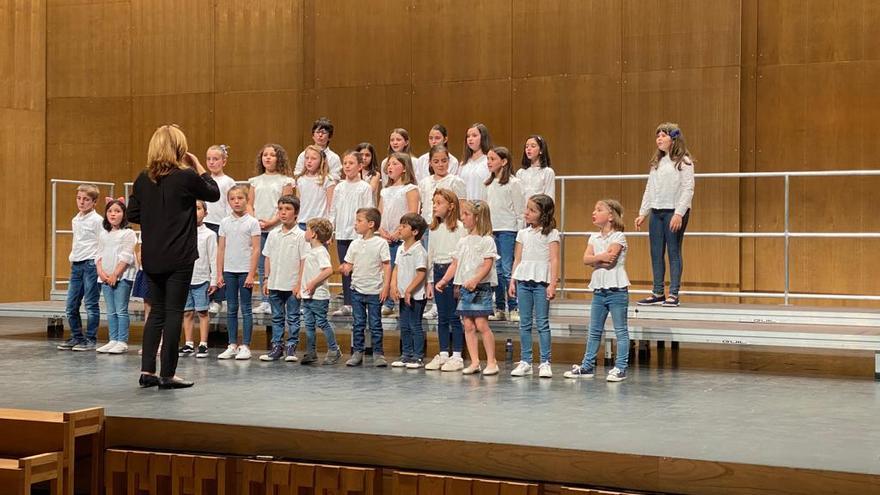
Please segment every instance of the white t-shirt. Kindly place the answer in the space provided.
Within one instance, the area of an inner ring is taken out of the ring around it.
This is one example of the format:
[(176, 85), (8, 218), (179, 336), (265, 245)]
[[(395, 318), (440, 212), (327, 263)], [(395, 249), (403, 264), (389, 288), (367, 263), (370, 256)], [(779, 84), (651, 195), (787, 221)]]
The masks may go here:
[(382, 209), (381, 214), (381, 227), (389, 232), (394, 232), (398, 227), (402, 216), (408, 213), (408, 208), (407, 195), (409, 191), (418, 189), (416, 185), (410, 184), (402, 184), (383, 188), (380, 192)]
[(250, 178), (248, 181), (251, 187), (254, 188), (254, 215), (257, 220), (268, 220), (275, 216), (277, 212), (277, 201), (281, 197), (284, 187), (288, 186), (294, 186), (295, 182), (293, 178), (282, 174), (264, 174)]
[(627, 251), (627, 242), (623, 232), (613, 231), (604, 236), (600, 233), (591, 234), (588, 244), (593, 246), (593, 250), (594, 254), (600, 254), (608, 251), (612, 244), (619, 244), (623, 247), (613, 268), (595, 268), (592, 274), (589, 286), (590, 289), (624, 288), (629, 286), (630, 284), (625, 268), (625, 264)]
[(516, 172), (516, 176), (522, 183), (522, 189), (526, 201), (532, 196), (538, 194), (544, 194), (555, 200), (555, 171), (550, 167), (543, 168), (539, 165), (533, 165), (527, 169), (520, 169)]
[[(420, 183), (427, 177), (431, 175), (429, 153), (424, 153), (423, 155), (413, 160), (414, 173), (415, 173), (417, 182)], [(457, 175), (459, 168), (459, 163), (458, 159), (448, 152), (448, 175)]]
[(118, 278), (127, 280), (134, 281), (137, 271), (134, 249), (137, 242), (137, 237), (135, 233), (132, 229), (128, 228), (119, 229), (108, 232), (102, 227), (98, 235), (97, 248), (97, 256), (101, 261), (101, 267), (106, 274), (112, 274), (119, 262), (125, 262), (128, 266)]
[(465, 195), (465, 185), (462, 179), (454, 175), (450, 174), (438, 180), (437, 176), (433, 175), (426, 177), (419, 182), (419, 188), (421, 207), (421, 214), (429, 225), (433, 220), (433, 198), (434, 192), (438, 189), (448, 189), (455, 193), (459, 199), (464, 199)]
[(298, 194), (300, 201), (300, 209), (298, 217), (298, 223), (305, 223), (314, 218), (328, 218), (328, 206), (327, 199), (329, 191), (335, 184), (334, 180), (330, 176), (326, 177), (322, 184), (319, 184), (320, 176), (301, 176), (296, 179), (296, 185)]
[(496, 179), (486, 189), (486, 200), (489, 206), (493, 231), (517, 231), (522, 228), (524, 223), (523, 214), (525, 203), (522, 188), (521, 181), (515, 177), (511, 176), (508, 183), (503, 185)]
[(472, 160), (461, 165), (459, 169), (459, 175), (465, 183), (466, 194), (464, 199), (471, 200), (486, 200), (486, 189), (485, 182), (491, 174), (488, 167), (488, 159), (485, 154), (480, 157)]
[[(428, 266), (427, 259), (427, 254), (421, 242), (417, 241), (407, 250), (402, 243), (397, 249), (397, 254), (395, 259), (395, 263), (397, 267), (397, 288), (402, 299), (407, 288), (409, 287), (419, 270), (426, 271)], [(422, 300), (426, 298), (425, 288), (427, 279), (426, 277), (412, 294), (413, 299)]]
[(335, 227), (335, 236), (337, 240), (351, 240), (356, 238), (357, 234), (354, 230), (354, 225), (357, 209), (374, 206), (373, 192), (368, 182), (361, 180), (352, 182), (345, 180), (335, 186), (332, 203), (328, 217)]
[(212, 176), (218, 186), (220, 193), (220, 200), (213, 202), (206, 202), (207, 210), (207, 214), (203, 222), (215, 225), (219, 225), (221, 220), (232, 213), (231, 207), (228, 202), (228, 192), (235, 184), (234, 179), (226, 175), (223, 175), (218, 177)]
[[(339, 155), (332, 151), (328, 146), (324, 150), (330, 174), (333, 179), (338, 181), (343, 176), (342, 171), (342, 164)], [(297, 176), (303, 173), (304, 169), (305, 150), (298, 155), (294, 170), (294, 175)]]
[(517, 233), (516, 242), (522, 245), (522, 249), (520, 263), (513, 272), (512, 278), (518, 281), (530, 281), (546, 283), (551, 283), (550, 248), (551, 243), (560, 243), (560, 234), (555, 228), (547, 235), (542, 234), (541, 228), (526, 227)]
[(383, 262), (390, 262), (390, 252), (388, 243), (376, 234), (368, 239), (358, 238), (352, 242), (346, 255), (344, 261), (353, 265), (351, 288), (362, 294), (375, 295), (381, 293), (384, 282)]
[(467, 235), (467, 232), (460, 221), (457, 221), (457, 227), (454, 231), (450, 231), (444, 222), (438, 225), (437, 229), (430, 231), (430, 237), (428, 245), (428, 260), (429, 265), (428, 274), (428, 278), (429, 282), (434, 282), (433, 275), (433, 267), (435, 264), (444, 265), (451, 263), (458, 246), (459, 241)]
[(252, 252), (252, 236), (260, 236), (260, 228), (258, 220), (247, 213), (239, 217), (233, 214), (221, 220), (219, 231), (219, 236), (225, 239), (225, 251), (223, 263), (223, 271), (237, 273), (250, 273), (250, 260)]
[(217, 234), (213, 231), (203, 224), (197, 227), (197, 244), (199, 257), (194, 264), (191, 285), (199, 285), (209, 281), (209, 286), (216, 286), (217, 282), (217, 247), (218, 243)]
[(98, 252), (98, 237), (103, 228), (103, 217), (94, 210), (86, 214), (79, 213), (73, 217), (72, 222), (73, 239), (71, 251), (69, 255), (69, 262), (76, 262), (90, 260), (95, 260)]
[(479, 283), (490, 283), (494, 288), (498, 284), (495, 260), (499, 258), (493, 236), (479, 236), (474, 234), (466, 236), (459, 241), (456, 252), (453, 256), (458, 262), (456, 273), (453, 281), (455, 285), (461, 285), (474, 277), (478, 269), (485, 259), (492, 259), (491, 269)]
[(314, 294), (306, 292), (306, 284), (317, 276), (324, 269), (332, 266), (331, 259), (325, 246), (311, 247), (311, 248), (305, 258), (302, 276), (301, 287), (303, 299), (328, 300), (331, 298), (328, 282), (329, 278), (325, 280), (315, 288)]
[(304, 259), (309, 250), (309, 246), (304, 236), (304, 232), (296, 226), (285, 232), (283, 226), (270, 232), (262, 251), (263, 255), (269, 259), (269, 267), (270, 271), (267, 286), (269, 290), (292, 291), (295, 284), (299, 281), (300, 271), (300, 261)]
[(683, 216), (690, 209), (695, 187), (694, 176), (694, 167), (691, 160), (686, 157), (681, 164), (680, 171), (667, 155), (660, 159), (657, 167), (650, 170), (648, 180), (638, 215), (647, 215), (651, 209), (674, 209), (675, 213)]

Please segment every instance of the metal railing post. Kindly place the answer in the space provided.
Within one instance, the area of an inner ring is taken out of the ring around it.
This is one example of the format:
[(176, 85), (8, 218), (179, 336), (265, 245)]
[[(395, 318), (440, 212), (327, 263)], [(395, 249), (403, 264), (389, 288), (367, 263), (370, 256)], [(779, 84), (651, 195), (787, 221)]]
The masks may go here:
[(560, 299), (565, 298), (565, 248), (566, 238), (564, 234), (565, 230), (565, 210), (566, 188), (566, 182), (565, 178), (560, 178), (560, 193), (560, 222), (559, 231), (563, 233), (561, 238), (559, 254), (560, 260), (559, 279), (559, 295)]
[(51, 184), (51, 206), (52, 210), (51, 217), (51, 262), (50, 273), (51, 278), (50, 293), (56, 290), (56, 281), (57, 277), (56, 268), (57, 262), (56, 258), (57, 248), (57, 183), (53, 182)]
[(789, 250), (790, 236), (790, 176), (785, 174), (784, 181), (784, 304), (789, 305), (790, 281), (790, 254)]

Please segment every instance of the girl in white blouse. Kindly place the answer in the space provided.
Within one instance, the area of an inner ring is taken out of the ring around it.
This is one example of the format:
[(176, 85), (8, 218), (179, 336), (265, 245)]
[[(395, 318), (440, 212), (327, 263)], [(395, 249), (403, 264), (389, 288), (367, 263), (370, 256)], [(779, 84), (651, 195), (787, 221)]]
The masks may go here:
[(379, 194), (382, 185), (380, 167), (375, 148), (370, 142), (362, 142), (355, 147), (355, 151), (361, 153), (363, 165), (361, 174), (363, 179), (369, 183), (373, 192), (374, 204), (378, 204)]
[(551, 161), (548, 144), (541, 135), (531, 135), (525, 142), (521, 165), (521, 169), (516, 172), (516, 176), (521, 180), (526, 200), (536, 194), (545, 194), (555, 201), (555, 173), (551, 166)]
[(624, 235), (623, 210), (619, 202), (607, 198), (596, 203), (592, 215), (593, 224), (599, 228), (599, 232), (590, 236), (583, 258), (585, 264), (593, 267), (589, 288), (593, 290), (589, 331), (585, 355), (580, 365), (573, 365), (572, 370), (563, 374), (567, 378), (592, 378), (595, 373), (595, 362), (608, 313), (611, 313), (617, 344), (617, 350), (614, 367), (609, 371), (606, 380), (612, 382), (618, 382), (626, 379), (629, 349), (629, 336), (627, 322), (629, 280), (625, 268), (627, 249), (627, 243)]
[(98, 232), (97, 257), (95, 261), (98, 277), (105, 300), (110, 342), (95, 350), (100, 353), (119, 354), (127, 352), (128, 344), (130, 319), (128, 310), (130, 294), (137, 270), (134, 251), (137, 240), (135, 232), (130, 228), (126, 219), (126, 206), (122, 198), (115, 199), (107, 198), (103, 229)]
[[(416, 184), (410, 155), (406, 153), (393, 153), (388, 157), (386, 166), (388, 178), (384, 188), (380, 191), (379, 210), (381, 214), (381, 224), (378, 232), (380, 236), (388, 242), (391, 255), (391, 267), (395, 264), (397, 248), (401, 245), (398, 232), (401, 217), (407, 213), (419, 213), (419, 192)], [(387, 299), (383, 308), (383, 315), (388, 316), (393, 313), (393, 300)]]
[[(657, 150), (651, 161), (651, 168), (638, 216), (635, 220), (636, 231), (640, 229), (648, 215), (650, 215), (649, 234), (653, 276), (653, 288), (650, 296), (637, 302), (641, 305), (661, 305), (671, 307), (678, 306), (682, 272), (682, 259), (681, 254), (683, 238), (688, 222), (694, 190), (694, 163), (688, 151), (681, 130), (676, 123), (664, 123), (657, 126), (655, 139)], [(664, 297), (665, 261), (664, 251), (668, 253), (670, 269), (670, 281), (669, 296)]]
[[(448, 132), (446, 127), (441, 124), (435, 124), (428, 133), (428, 139), (429, 151), (415, 159), (413, 164), (417, 182), (420, 183), (427, 177), (437, 172), (431, 168), (430, 158), (431, 150), (436, 146), (441, 146), (448, 147)], [(457, 175), (459, 167), (458, 159), (451, 154), (447, 153), (448, 157), (448, 173), (452, 175)]]
[(298, 219), (300, 230), (306, 231), (307, 221), (317, 218), (328, 218), (336, 183), (330, 173), (329, 165), (323, 150), (315, 145), (308, 145), (303, 152), (304, 158), (304, 168), (302, 174), (296, 177), (296, 188), (301, 203)]
[(466, 132), (464, 151), (462, 162), (459, 168), (458, 174), (465, 183), (466, 196), (462, 199), (471, 200), (486, 200), (486, 181), (490, 175), (486, 155), (492, 147), (492, 141), (487, 127), (480, 123), (475, 123)]
[(518, 230), (522, 228), (525, 200), (520, 180), (513, 176), (509, 150), (504, 147), (495, 147), (487, 153), (490, 176), (485, 183), (487, 187), (487, 202), (490, 208), (494, 239), (499, 256), (496, 266), (499, 281), (495, 293), (495, 311), (489, 320), (504, 320), (508, 318), (512, 321), (519, 321), (516, 297), (506, 297), (514, 260), (515, 242)]
[(521, 360), (510, 374), (514, 376), (523, 376), (532, 374), (532, 337), (533, 317), (539, 337), (540, 359), (539, 374), (540, 378), (551, 378), (551, 338), (549, 322), (549, 302), (555, 298), (559, 269), (560, 235), (556, 229), (554, 201), (548, 195), (538, 194), (528, 199), (524, 215), (527, 226), (517, 233), (513, 274), (508, 287), (508, 295), (518, 298), (520, 313)]
[[(387, 151), (388, 155), (383, 160), (380, 168), (382, 176), (382, 183), (385, 184), (388, 178), (387, 169), (388, 160), (393, 153), (403, 153), (410, 154), (410, 139), (408, 131), (402, 128), (396, 128), (391, 131), (389, 138), (389, 146)], [(416, 177), (414, 173), (412, 177)]]

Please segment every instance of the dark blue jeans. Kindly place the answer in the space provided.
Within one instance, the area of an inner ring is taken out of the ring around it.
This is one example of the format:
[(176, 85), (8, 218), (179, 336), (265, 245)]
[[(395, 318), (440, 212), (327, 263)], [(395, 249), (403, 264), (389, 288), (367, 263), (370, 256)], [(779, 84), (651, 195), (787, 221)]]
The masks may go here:
[[(402, 245), (402, 241), (397, 241), (393, 242), (389, 242), (390, 258), (390, 265), (393, 271), (395, 265), (397, 252), (398, 248)], [(385, 300), (384, 306), (386, 307), (393, 308), (395, 301), (390, 297)]]
[(295, 297), (292, 291), (269, 290), (269, 301), (272, 311), (272, 344), (281, 344), (283, 339), (285, 326), (288, 328), (288, 334), (287, 345), (297, 346), (299, 338), (300, 326), (300, 300)]
[[(268, 232), (261, 232), (260, 245), (260, 251), (258, 261), (258, 267), (259, 283), (261, 284), (265, 283), (265, 278), (264, 274), (265, 270), (265, 258), (262, 253), (268, 238)], [(261, 302), (268, 302), (268, 296), (262, 295), (262, 285), (259, 285), (260, 294)]]
[(371, 333), (371, 340), (374, 355), (384, 355), (383, 348), (383, 332), (381, 316), (381, 305), (378, 294), (361, 294), (356, 290), (352, 290), (353, 344), (353, 351), (363, 352), (365, 347), (365, 331), (368, 319)]
[(238, 333), (238, 312), (240, 303), (243, 322), (243, 338), (242, 343), (245, 345), (250, 345), (253, 328), (252, 297), (252, 288), (245, 287), (245, 281), (247, 277), (247, 273), (242, 273), (228, 272), (224, 271), (223, 275), (225, 283), (229, 287), (227, 309), (227, 331), (230, 344), (236, 344)]
[(676, 232), (670, 231), (669, 224), (675, 212), (674, 209), (652, 209), (649, 224), (649, 237), (653, 276), (653, 287), (652, 292), (656, 295), (664, 295), (665, 265), (664, 252), (668, 252), (670, 271), (670, 295), (677, 296), (680, 290), (682, 271), (682, 242), (689, 219), (690, 209), (683, 215), (681, 228)]
[(327, 320), (327, 316), (329, 305), (329, 300), (304, 299), (302, 303), (304, 310), (305, 327), (308, 341), (307, 344), (307, 352), (312, 354), (316, 353), (316, 327), (321, 328), (325, 336), (327, 343), (328, 351), (333, 352), (337, 351), (339, 347), (335, 337), (335, 333), (332, 324)]
[[(351, 306), (351, 275), (342, 275), (343, 297), (344, 305)], [(337, 251), (339, 262), (340, 264), (344, 262), (348, 250), (353, 240), (337, 240)]]
[[(461, 352), (463, 348), (464, 337), (461, 319), (455, 314), (456, 308), (456, 301), (454, 297), (454, 285), (448, 284), (442, 292), (434, 290), (434, 300), (437, 307), (438, 319), (437, 329), (439, 344), (439, 350), (442, 352)], [(434, 281), (437, 282), (443, 278), (450, 264), (435, 264), (433, 268)]]
[(509, 231), (495, 231), (493, 234), (497, 250), (499, 257), (496, 261), (496, 270), (498, 278), (498, 284), (495, 289), (495, 304), (496, 308), (502, 311), (508, 308), (512, 311), (517, 309), (517, 298), (509, 298), (507, 294), (512, 271), (512, 266), (514, 258), (515, 243), (517, 232)]
[(424, 359), (425, 333), (422, 323), (422, 319), (424, 312), (427, 299), (420, 300), (412, 299), (410, 305), (405, 304), (405, 299), (400, 298), (399, 303), (400, 313), (399, 317), (400, 335), (403, 357), (403, 361), (418, 360)]
[(87, 313), (87, 326), (85, 338), (91, 341), (95, 341), (100, 319), (99, 299), (101, 291), (97, 279), (97, 270), (94, 260), (86, 260), (72, 263), (66, 303), (66, 314), (71, 330), (71, 337), (83, 338), (82, 331), (82, 322), (80, 314), (80, 306), (84, 299)]

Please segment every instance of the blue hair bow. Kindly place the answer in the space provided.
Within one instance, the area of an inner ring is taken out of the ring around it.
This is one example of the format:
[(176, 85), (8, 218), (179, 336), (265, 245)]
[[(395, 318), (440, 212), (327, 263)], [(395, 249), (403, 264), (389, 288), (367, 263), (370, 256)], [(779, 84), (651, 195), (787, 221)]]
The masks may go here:
[(676, 139), (680, 137), (681, 133), (682, 132), (678, 129), (672, 129), (668, 134), (672, 139)]

